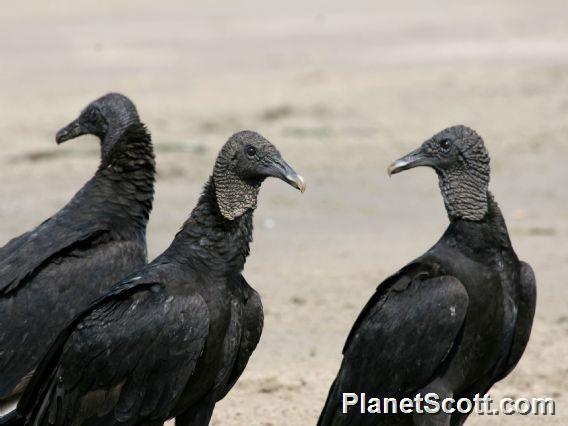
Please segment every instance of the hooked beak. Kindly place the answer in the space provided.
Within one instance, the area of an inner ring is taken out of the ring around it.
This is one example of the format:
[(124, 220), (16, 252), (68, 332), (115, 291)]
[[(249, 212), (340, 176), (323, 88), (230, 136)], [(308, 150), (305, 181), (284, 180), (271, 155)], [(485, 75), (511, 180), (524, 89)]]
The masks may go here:
[(267, 176), (271, 176), (280, 179), (304, 193), (306, 189), (306, 184), (304, 178), (293, 170), (291, 166), (281, 159), (271, 163), (271, 165), (265, 169), (263, 174)]
[(421, 166), (433, 166), (428, 156), (423, 152), (421, 148), (417, 149), (395, 161), (388, 166), (387, 172), (389, 176), (396, 174), (405, 170)]
[(71, 139), (73, 139), (86, 133), (82, 128), (79, 122), (79, 119), (76, 119), (66, 126), (57, 132), (56, 137), (56, 144), (60, 144)]

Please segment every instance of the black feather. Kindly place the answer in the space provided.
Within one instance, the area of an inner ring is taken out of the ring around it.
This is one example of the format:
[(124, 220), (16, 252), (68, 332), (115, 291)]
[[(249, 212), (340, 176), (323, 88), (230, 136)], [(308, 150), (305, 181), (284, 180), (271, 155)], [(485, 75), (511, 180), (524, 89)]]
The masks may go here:
[(30, 376), (39, 361), (64, 325), (100, 296), (112, 285), (129, 273), (145, 264), (147, 260), (145, 235), (148, 218), (152, 207), (155, 166), (150, 136), (143, 124), (135, 123), (125, 129), (94, 175), (64, 208), (33, 230), (12, 240), (0, 250), (0, 356), (0, 401), (16, 397), (23, 391)]
[[(39, 366), (17, 407), (17, 412), (31, 425), (65, 425), (160, 424), (174, 416), (178, 425), (200, 425), (208, 423), (216, 402), (225, 396), (241, 375), (260, 338), (263, 322), (262, 306), (258, 295), (241, 276), (252, 237), (252, 207), (238, 208), (242, 213), (228, 219), (220, 210), (218, 197), (227, 196), (232, 186), (254, 197), (259, 188), (248, 189), (242, 181), (233, 186), (239, 176), (235, 170), (226, 169), (227, 176), (216, 169), (216, 176), (223, 181), (225, 191), (217, 192), (214, 177), (208, 181), (196, 206), (168, 249), (149, 264), (129, 276), (77, 317), (61, 334)], [(228, 141), (230, 149), (241, 149), (245, 139)], [(258, 145), (269, 144), (258, 135), (250, 133)], [(274, 148), (275, 161), (283, 162)], [(225, 147), (221, 154), (230, 156), (230, 150)], [(252, 172), (249, 167), (246, 171), (248, 177)]]
[[(318, 425), (432, 424), (433, 419), (402, 414), (392, 415), (362, 414), (356, 407), (342, 414), (342, 394), (346, 392), (366, 393), (368, 398), (412, 398), (418, 393), (436, 392), (441, 398), (473, 398), (476, 393), (485, 394), (494, 383), (507, 375), (519, 361), (530, 335), (536, 299), (535, 280), (529, 265), (519, 261), (512, 247), (501, 211), (487, 189), (489, 178), (489, 157), (479, 136), (473, 131), (462, 126), (455, 126), (444, 131), (424, 143), (422, 147), (394, 163), (390, 169), (393, 173), (420, 165), (436, 168), (451, 224), (443, 236), (431, 249), (382, 283), (359, 315), (347, 339), (343, 352), (343, 361), (320, 416)], [(438, 424), (461, 424), (467, 416), (455, 413), (451, 418), (437, 419)]]

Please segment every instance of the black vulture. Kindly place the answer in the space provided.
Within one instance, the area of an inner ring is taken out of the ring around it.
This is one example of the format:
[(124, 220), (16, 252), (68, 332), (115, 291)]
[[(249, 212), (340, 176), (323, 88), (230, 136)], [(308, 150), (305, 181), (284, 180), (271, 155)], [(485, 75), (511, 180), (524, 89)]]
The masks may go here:
[[(391, 164), (388, 175), (419, 166), (431, 167), (436, 171), (450, 223), (440, 240), (424, 254), (408, 264), (381, 284), (363, 309), (350, 332), (343, 350), (343, 360), (319, 419), (318, 425), (389, 425), (462, 424), (467, 418), (466, 414), (441, 415), (423, 414), (393, 414), (393, 406), (386, 406), (390, 414), (385, 414), (384, 398), (420, 398), (431, 392), (434, 403), (438, 403), (445, 398), (473, 398), (478, 392), (482, 397), (493, 384), (508, 375), (518, 362), (528, 342), (535, 310), (536, 294), (535, 278), (531, 267), (518, 259), (513, 249), (501, 211), (488, 189), (490, 175), (489, 156), (482, 139), (475, 131), (461, 124), (444, 130), (423, 143), (421, 147)], [(376, 398), (380, 405), (371, 407), (375, 414), (361, 413), (362, 392), (367, 400)], [(428, 404), (429, 409), (437, 409), (435, 404)]]
[(100, 140), (102, 155), (100, 165), (94, 176), (83, 187), (60, 211), (34, 229), (10, 241), (0, 249), (0, 406), (11, 406), (24, 389), (37, 364), (57, 335), (71, 320), (118, 281), (147, 263), (145, 232), (152, 205), (155, 168), (153, 150), (149, 133), (140, 121), (135, 107), (129, 99), (119, 94), (108, 94), (88, 105), (78, 118), (57, 133), (56, 140), (58, 144), (84, 134), (96, 135)]
[(176, 417), (176, 426), (208, 424), (216, 402), (223, 398), (239, 378), (259, 340), (263, 324), (263, 312), (260, 297), (241, 275), (249, 250), (253, 227), (252, 219), (261, 183), (270, 176), (279, 178), (304, 192), (304, 180), (284, 161), (276, 148), (258, 133), (243, 131), (232, 136), (223, 147), (195, 208), (169, 247), (153, 261), (119, 283), (75, 319), (60, 335), (38, 367), (8, 424), (109, 426), (114, 425), (162, 425), (167, 419)]

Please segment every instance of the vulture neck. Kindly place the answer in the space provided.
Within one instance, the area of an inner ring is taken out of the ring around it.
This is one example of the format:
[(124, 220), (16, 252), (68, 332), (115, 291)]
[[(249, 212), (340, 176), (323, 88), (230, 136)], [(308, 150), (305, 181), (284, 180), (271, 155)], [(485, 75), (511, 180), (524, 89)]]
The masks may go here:
[(470, 167), (465, 170), (437, 170), (440, 190), (442, 195), (449, 219), (451, 220), (462, 219), (473, 221), (481, 221), (487, 216), (489, 207), (488, 190), (489, 177), (486, 173), (481, 173), (473, 167)]
[(107, 130), (101, 142), (101, 162), (104, 162), (109, 156), (114, 147), (122, 138), (127, 129), (133, 126), (143, 126), (140, 121), (137, 115), (128, 116), (122, 115), (109, 121)]
[(443, 237), (450, 245), (459, 247), (472, 257), (477, 257), (485, 255), (489, 252), (498, 251), (498, 252), (511, 251), (512, 249), (506, 225), (499, 207), (491, 194), (488, 190), (486, 194), (487, 202), (485, 215), (480, 220), (470, 220), (462, 218), (452, 218), (450, 215), (450, 225)]
[(218, 273), (222, 275), (229, 273), (239, 273), (243, 270), (245, 262), (250, 250), (249, 245), (252, 240), (253, 223), (252, 225), (253, 209), (249, 209), (241, 215), (231, 220), (226, 218), (221, 212), (217, 199), (214, 179), (211, 177), (205, 186), (202, 194), (196, 206), (176, 237), (169, 250), (172, 255), (194, 264), (199, 264), (206, 266), (208, 273)]
[(93, 180), (96, 190), (102, 194), (101, 201), (102, 209), (114, 215), (119, 227), (130, 228), (134, 224), (137, 228), (141, 227), (145, 229), (153, 203), (155, 172), (155, 163), (153, 149), (150, 135), (142, 123), (137, 123), (126, 128), (117, 141), (105, 155)]

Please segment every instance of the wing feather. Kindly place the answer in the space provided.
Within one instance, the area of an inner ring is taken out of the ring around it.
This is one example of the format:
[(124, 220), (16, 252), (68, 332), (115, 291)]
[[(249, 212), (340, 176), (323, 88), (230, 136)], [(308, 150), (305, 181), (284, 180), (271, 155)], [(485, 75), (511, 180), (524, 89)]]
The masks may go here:
[(26, 279), (34, 274), (44, 263), (65, 252), (71, 250), (76, 246), (102, 236), (109, 231), (108, 227), (96, 220), (80, 222), (69, 220), (63, 211), (61, 214), (49, 219), (34, 229), (8, 242), (0, 251), (0, 295), (5, 295), (19, 288)]
[(209, 327), (209, 313), (205, 301), (196, 293), (185, 295), (171, 295), (160, 282), (169, 264), (159, 265), (153, 264), (119, 284), (82, 314), (60, 335), (40, 365), (21, 399), (17, 409), (21, 416), (38, 420), (45, 417), (61, 420), (65, 424), (77, 422), (93, 416), (110, 416), (116, 420), (138, 422), (140, 416), (150, 419), (161, 418), (167, 414), (187, 384), (204, 349)]
[(243, 330), (239, 348), (230, 377), (229, 376), (228, 384), (219, 399), (223, 399), (240, 377), (247, 365), (250, 357), (254, 351), (260, 339), (263, 327), (264, 320), (262, 303), (259, 295), (253, 288), (249, 286), (242, 274), (239, 278), (242, 282), (245, 293), (244, 314), (244, 319)]
[(447, 275), (431, 277), (433, 270), (427, 265), (411, 264), (381, 284), (364, 308), (350, 333), (343, 351), (344, 357), (339, 373), (332, 385), (318, 424), (323, 425), (333, 424), (340, 417), (341, 407), (340, 396), (342, 392), (364, 392), (375, 397), (391, 397), (400, 398), (420, 389), (442, 369), (444, 361), (450, 352), (464, 324), (469, 301), (465, 288), (457, 278)]

